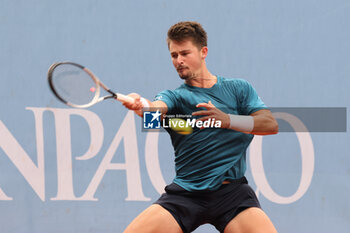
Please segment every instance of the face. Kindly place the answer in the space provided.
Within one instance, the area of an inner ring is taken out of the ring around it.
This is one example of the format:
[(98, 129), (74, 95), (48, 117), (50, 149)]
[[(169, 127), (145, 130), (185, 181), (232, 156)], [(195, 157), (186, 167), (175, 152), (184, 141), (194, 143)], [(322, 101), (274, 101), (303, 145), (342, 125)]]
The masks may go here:
[(171, 56), (173, 64), (179, 75), (182, 79), (186, 80), (197, 77), (203, 67), (204, 60), (207, 54), (207, 47), (203, 47), (202, 49), (198, 49), (191, 40), (187, 40), (182, 42), (174, 41), (169, 41), (169, 49)]

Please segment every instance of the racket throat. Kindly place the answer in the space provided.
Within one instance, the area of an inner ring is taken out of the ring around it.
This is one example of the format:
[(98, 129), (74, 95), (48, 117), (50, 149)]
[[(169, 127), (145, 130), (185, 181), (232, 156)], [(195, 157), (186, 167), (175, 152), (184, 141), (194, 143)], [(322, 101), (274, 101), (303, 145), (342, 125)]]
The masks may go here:
[(110, 96), (106, 96), (105, 99), (113, 98), (117, 98), (117, 94), (110, 89), (106, 90), (106, 91), (112, 95)]

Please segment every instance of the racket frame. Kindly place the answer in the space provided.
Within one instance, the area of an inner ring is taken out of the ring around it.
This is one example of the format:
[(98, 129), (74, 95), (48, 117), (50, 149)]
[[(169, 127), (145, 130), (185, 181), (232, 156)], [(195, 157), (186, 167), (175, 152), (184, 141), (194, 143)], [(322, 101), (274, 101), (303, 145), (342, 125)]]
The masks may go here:
[[(57, 62), (51, 65), (48, 71), (48, 75), (47, 75), (50, 88), (54, 94), (60, 101), (69, 106), (76, 108), (86, 108), (90, 107), (95, 104), (104, 100), (112, 98), (117, 100), (123, 103), (125, 102), (134, 103), (134, 99), (128, 96), (118, 93), (116, 93), (110, 89), (104, 84), (87, 68), (79, 64), (72, 62), (66, 61), (64, 62)], [(95, 95), (94, 97), (89, 103), (81, 105), (77, 105), (69, 102), (62, 98), (57, 92), (54, 86), (52, 79), (54, 71), (59, 65), (72, 65), (77, 67), (81, 69), (87, 73), (92, 79), (95, 84), (96, 84)], [(106, 91), (112, 95), (110, 95), (100, 97), (100, 93), (101, 89), (100, 87), (101, 87)]]

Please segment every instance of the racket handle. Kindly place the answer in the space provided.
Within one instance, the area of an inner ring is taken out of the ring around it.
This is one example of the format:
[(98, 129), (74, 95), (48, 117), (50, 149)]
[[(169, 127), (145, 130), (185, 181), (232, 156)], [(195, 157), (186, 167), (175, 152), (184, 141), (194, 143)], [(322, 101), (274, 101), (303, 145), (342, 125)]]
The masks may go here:
[(124, 102), (129, 103), (134, 103), (135, 101), (133, 98), (119, 93), (117, 93), (117, 97), (116, 99), (121, 102), (124, 103)]

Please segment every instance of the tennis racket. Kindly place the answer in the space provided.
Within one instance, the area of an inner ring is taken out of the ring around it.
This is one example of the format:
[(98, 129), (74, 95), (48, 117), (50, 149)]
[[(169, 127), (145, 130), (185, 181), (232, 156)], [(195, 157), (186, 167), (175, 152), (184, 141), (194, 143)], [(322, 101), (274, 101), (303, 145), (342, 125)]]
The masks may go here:
[[(106, 86), (89, 70), (85, 67), (79, 64), (71, 62), (59, 62), (51, 65), (48, 71), (48, 79), (49, 85), (52, 91), (57, 98), (65, 104), (72, 107), (77, 108), (87, 108), (106, 99), (115, 99), (123, 103), (126, 102), (130, 103), (134, 103), (134, 99), (128, 96), (118, 93), (114, 92)], [(104, 89), (110, 95), (101, 96), (101, 89)]]

